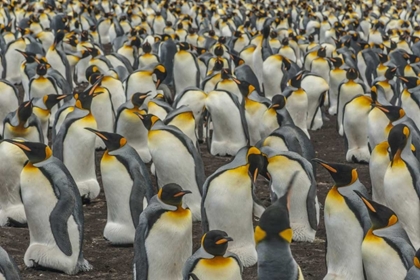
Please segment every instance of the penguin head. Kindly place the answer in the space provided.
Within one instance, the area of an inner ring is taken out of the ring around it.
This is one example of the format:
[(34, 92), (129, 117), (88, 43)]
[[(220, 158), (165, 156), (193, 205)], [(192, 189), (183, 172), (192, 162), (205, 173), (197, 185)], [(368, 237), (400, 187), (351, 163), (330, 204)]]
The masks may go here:
[(278, 37), (278, 35), (277, 31), (274, 30), (270, 32), (270, 38), (274, 39)]
[(46, 145), (42, 143), (36, 142), (18, 141), (16, 140), (6, 139), (2, 141), (5, 141), (10, 143), (20, 148), (25, 154), (28, 158), (29, 162), (33, 163), (34, 164), (41, 162), (51, 157), (52, 155), (52, 150)]
[(22, 51), (18, 49), (15, 50), (20, 53), (24, 56), (24, 57), (27, 63), (32, 63), (36, 62), (36, 55), (35, 53), (27, 52)]
[(119, 134), (102, 131), (95, 130), (87, 127), (85, 127), (85, 129), (97, 135), (103, 141), (107, 148), (110, 152), (118, 149), (126, 145), (128, 143), (127, 142), (126, 138), (125, 138)]
[(254, 182), (256, 182), (259, 173), (267, 174), (266, 173), (266, 167), (268, 163), (268, 160), (265, 154), (264, 154), (257, 148), (253, 146), (252, 146), (248, 149), (247, 156), (247, 161), (249, 165), (249, 172), (252, 177)]
[(36, 74), (40, 76), (42, 76), (46, 75), (49, 67), (48, 68), (48, 64), (44, 63), (39, 63), (36, 68)]
[(94, 47), (92, 48), (84, 46), (85, 50), (86, 48), (87, 53), (93, 57), (95, 57), (99, 55), (100, 53), (98, 49)]
[(340, 187), (344, 187), (353, 184), (358, 178), (358, 174), (356, 169), (348, 165), (336, 163), (328, 163), (320, 159), (314, 159), (312, 160), (318, 163), (322, 166), (329, 172), (335, 183), (335, 186)]
[(385, 206), (367, 198), (359, 192), (355, 190), (354, 192), (359, 196), (365, 205), (369, 215), (371, 222), (373, 230), (385, 228), (389, 227), (397, 223), (398, 219), (395, 213), (389, 208)]
[(143, 123), (143, 124), (147, 130), (150, 130), (157, 121), (159, 121), (159, 118), (157, 116), (150, 114), (142, 115), (136, 112), (134, 113), (140, 118)]
[(290, 226), (289, 213), (289, 208), (291, 192), (291, 188), (297, 176), (298, 172), (295, 172), (292, 177), (287, 187), (285, 194), (281, 197), (276, 200), (273, 204), (266, 208), (259, 221), (259, 224), (255, 229), (254, 236), (256, 245), (257, 244), (265, 240), (278, 240), (283, 242), (292, 243), (293, 232)]
[(50, 111), (52, 108), (53, 107), (57, 104), (62, 100), (69, 96), (67, 95), (62, 95), (52, 94), (48, 94), (50, 95), (45, 95), (43, 98), (43, 102), (48, 110)]
[(338, 57), (331, 57), (333, 58), (329, 58), (329, 59), (332, 63), (335, 68), (338, 68), (342, 66), (343, 65), (343, 61), (342, 58)]
[(55, 37), (53, 44), (54, 49), (64, 38), (65, 34), (63, 30), (58, 30), (58, 31), (55, 36)]
[(157, 195), (160, 200), (166, 204), (176, 206), (181, 206), (183, 197), (185, 195), (191, 193), (191, 191), (187, 190), (183, 190), (179, 185), (174, 183), (170, 183), (165, 185), (159, 190)]
[(224, 49), (222, 45), (217, 45), (214, 49), (214, 56), (215, 54), (218, 58), (219, 57), (223, 56), (224, 52)]
[(289, 44), (289, 38), (285, 37), (282, 41), (283, 42), (281, 42), (283, 46), (288, 46)]
[(303, 76), (303, 74), (304, 73), (300, 72), (290, 80), (290, 85), (295, 88), (301, 88), (301, 84)]
[(213, 70), (213, 74), (216, 71), (221, 71), (223, 69), (224, 65), (224, 63), (222, 59), (216, 59), (212, 70)]
[(397, 69), (397, 67), (392, 67), (394, 68), (389, 67), (386, 71), (384, 75), (384, 76), (387, 80), (391, 80), (395, 77)]
[(75, 104), (76, 107), (82, 109), (90, 110), (93, 98), (99, 94), (104, 93), (102, 92), (97, 92), (96, 90), (100, 84), (103, 78), (103, 75), (101, 75), (92, 86), (86, 89), (81, 93), (74, 93), (73, 95), (76, 101)]
[(253, 86), (253, 85), (246, 81), (241, 81), (237, 79), (234, 79), (234, 82), (237, 84), (240, 91), (242, 95), (242, 96), (247, 97), (254, 91), (257, 89)]
[(378, 55), (381, 63), (383, 64), (384, 63), (388, 62), (388, 59), (389, 61), (388, 55), (387, 55), (383, 53), (379, 53)]
[(211, 230), (203, 235), (201, 241), (201, 245), (204, 250), (208, 253), (214, 256), (222, 256), (225, 254), (228, 247), (228, 242), (233, 240), (226, 232), (218, 230)]
[(132, 36), (130, 39), (130, 46), (135, 46), (136, 48), (140, 48), (141, 44), (140, 38), (136, 36)]
[(272, 99), (272, 103), (270, 107), (268, 108), (272, 108), (276, 110), (279, 110), (285, 107), (286, 103), (286, 97), (280, 94), (275, 94)]
[(392, 122), (393, 122), (400, 119), (405, 116), (405, 110), (398, 106), (386, 105), (375, 105), (375, 107), (379, 109), (383, 112), (384, 112), (388, 119)]
[(222, 80), (226, 80), (232, 78), (233, 76), (231, 74), (229, 69), (227, 68), (223, 68), (221, 72), (221, 78)]
[(86, 79), (90, 82), (91, 80), (91, 76), (95, 73), (101, 74), (100, 70), (99, 69), (96, 65), (90, 65), (86, 70), (85, 75)]
[(420, 269), (420, 249), (418, 249), (414, 257), (414, 262), (413, 262), (415, 267), (418, 269)]
[(20, 104), (17, 110), (17, 115), (20, 123), (25, 123), (29, 118), (32, 114), (33, 110), (33, 107), (32, 100), (28, 100), (30, 101), (26, 101)]
[(417, 77), (412, 77), (400, 76), (399, 79), (404, 83), (407, 88), (407, 89), (411, 89), (417, 87), (419, 84), (420, 86), (420, 79)]
[(142, 45), (142, 49), (144, 53), (151, 53), (152, 49), (152, 47), (148, 41), (147, 41)]
[(408, 126), (407, 126), (403, 124), (399, 124), (392, 127), (392, 128), (389, 133), (388, 137), (388, 141), (391, 152), (390, 153), (391, 161), (399, 157), (402, 151), (407, 144), (411, 132)]
[(149, 95), (148, 94), (152, 91), (149, 91), (145, 93), (139, 92), (134, 93), (131, 98), (131, 101), (133, 105), (139, 108), (140, 107), (143, 105), (144, 101)]
[(317, 52), (317, 56), (320, 57), (325, 58), (326, 56), (326, 49), (325, 47), (321, 47)]
[(179, 49), (182, 50), (187, 51), (185, 50), (190, 50), (190, 44), (186, 42), (181, 42), (177, 45), (179, 45)]
[(159, 88), (160, 84), (166, 79), (167, 75), (166, 69), (164, 65), (162, 64), (157, 64), (153, 71), (154, 76), (155, 74), (156, 82), (156, 88)]
[(346, 77), (349, 80), (354, 80), (358, 78), (358, 73), (356, 69), (354, 68), (350, 68), (347, 70)]

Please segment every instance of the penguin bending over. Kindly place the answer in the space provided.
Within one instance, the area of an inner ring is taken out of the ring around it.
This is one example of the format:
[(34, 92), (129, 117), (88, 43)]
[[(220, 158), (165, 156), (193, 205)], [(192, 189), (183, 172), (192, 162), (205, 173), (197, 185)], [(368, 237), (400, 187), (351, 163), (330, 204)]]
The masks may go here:
[[(183, 190), (178, 184), (167, 184), (162, 187), (157, 194), (151, 199), (149, 204), (145, 210), (141, 213), (139, 220), (139, 224), (136, 229), (134, 247), (134, 261), (133, 268), (135, 280), (160, 279), (164, 279), (183, 280), (182, 270), (185, 263), (192, 253), (192, 214), (190, 210), (182, 207), (184, 195), (191, 193), (189, 190)], [(167, 252), (167, 254), (162, 254), (162, 252)]]
[(204, 280), (220, 279), (231, 280), (242, 280), (242, 265), (238, 257), (234, 254), (228, 251), (228, 242), (234, 241), (226, 232), (218, 230), (211, 230), (203, 235), (201, 239), (201, 246), (186, 262), (183, 269), (183, 280), (188, 280), (192, 273), (197, 279)]
[(70, 275), (74, 275), (81, 271), (89, 271), (93, 267), (84, 259), (82, 250), (84, 227), (83, 206), (77, 186), (70, 173), (63, 162), (53, 156), (50, 148), (42, 143), (5, 140), (20, 148), (25, 153), (29, 160), (22, 171), (20, 180), (21, 184), (21, 193), (27, 219), (30, 236), (30, 244), (25, 253), (24, 262), (27, 267), (41, 267), (58, 270)]
[(107, 149), (103, 155), (100, 163), (100, 167), (105, 195), (107, 203), (107, 223), (104, 230), (104, 238), (114, 244), (131, 244), (134, 242), (135, 230), (138, 224), (140, 215), (143, 210), (154, 194), (150, 177), (146, 166), (133, 148), (129, 144), (125, 138), (118, 134), (95, 130), (87, 127), (86, 129), (96, 134), (105, 144)]

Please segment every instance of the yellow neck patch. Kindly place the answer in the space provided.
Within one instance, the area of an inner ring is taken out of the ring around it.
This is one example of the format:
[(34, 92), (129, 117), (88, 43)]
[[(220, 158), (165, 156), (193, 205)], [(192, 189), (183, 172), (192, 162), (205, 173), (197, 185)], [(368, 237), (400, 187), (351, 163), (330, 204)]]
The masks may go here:
[(214, 258), (210, 259), (201, 259), (199, 263), (205, 266), (218, 267), (222, 267), (230, 265), (234, 260), (230, 257), (226, 258), (222, 256), (215, 256)]
[(279, 236), (289, 243), (293, 242), (292, 241), (293, 234), (293, 230), (291, 228), (283, 230), (279, 234)]
[(266, 232), (261, 228), (258, 225), (255, 229), (254, 236), (255, 243), (257, 244), (263, 240), (266, 236)]

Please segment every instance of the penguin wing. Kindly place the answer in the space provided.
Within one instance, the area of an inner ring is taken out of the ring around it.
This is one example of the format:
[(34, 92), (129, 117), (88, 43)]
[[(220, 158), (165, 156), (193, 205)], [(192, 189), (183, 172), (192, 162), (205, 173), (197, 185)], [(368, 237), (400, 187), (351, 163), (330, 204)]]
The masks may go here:
[(7, 114), (3, 121), (3, 129), (2, 133), (3, 137), (4, 135), (5, 124), (8, 123), (13, 126), (17, 126), (19, 124), (18, 121), (17, 117), (15, 117), (16, 115), (16, 111), (15, 111)]
[(259, 95), (260, 94), (261, 94), (262, 91), (261, 91), (258, 79), (250, 66), (246, 64), (244, 64), (237, 67), (235, 68), (234, 72), (237, 79), (240, 80), (246, 81), (254, 86)]
[(146, 240), (150, 231), (154, 224), (160, 217), (167, 210), (162, 207), (162, 203), (159, 203), (157, 196), (154, 196), (149, 204), (144, 211), (140, 214), (139, 221), (135, 234), (134, 249), (134, 264), (135, 280), (143, 280), (148, 279), (148, 261), (146, 247)]
[(413, 89), (408, 90), (410, 93), (411, 97), (416, 104), (420, 107), (420, 87), (416, 87)]
[(1, 247), (0, 248), (0, 271), (6, 279), (10, 279), (19, 280), (21, 279), (20, 275), (19, 270), (15, 262), (5, 250)]
[(204, 171), (204, 165), (201, 156), (196, 147), (190, 138), (189, 138), (182, 132), (177, 128), (172, 126), (167, 126), (163, 124), (162, 125), (162, 129), (168, 131), (181, 141), (193, 158), (195, 163), (195, 174), (197, 185), (201, 195), (202, 195), (202, 189), (205, 179), (206, 179)]
[(371, 228), (371, 223), (369, 215), (364, 204), (357, 194), (353, 191), (356, 190), (361, 193), (366, 197), (371, 198), (365, 186), (357, 180), (352, 186), (338, 188), (340, 194), (344, 197), (345, 201), (349, 208), (354, 214), (359, 222), (365, 234)]
[(374, 234), (383, 238), (398, 254), (402, 262), (407, 270), (411, 268), (413, 264), (414, 254), (415, 256), (415, 250), (407, 234), (400, 224), (399, 221), (396, 225), (382, 229), (374, 230)]
[(31, 127), (32, 126), (36, 127), (37, 131), (39, 135), (39, 141), (40, 143), (44, 143), (44, 135), (42, 129), (42, 127), (40, 121), (35, 114), (32, 114), (28, 120), (27, 123), (27, 127)]
[(247, 141), (247, 145), (249, 145), (250, 141), (248, 126), (246, 119), (245, 112), (245, 110), (243, 106), (239, 101), (237, 97), (233, 94), (227, 91), (224, 91), (228, 94), (235, 104), (239, 111), (240, 116), (243, 129), (246, 141)]
[(188, 258), (184, 265), (182, 272), (183, 278), (183, 280), (188, 280), (190, 279), (190, 275), (193, 271), (198, 262), (203, 258), (209, 258), (214, 257), (206, 253), (202, 247), (199, 248), (192, 256)]
[(53, 147), (53, 155), (62, 161), (63, 161), (63, 144), (66, 137), (67, 132), (70, 126), (76, 121), (87, 115), (89, 112), (86, 110), (79, 109), (75, 108), (75, 110), (67, 115), (65, 120), (62, 124), (59, 131), (54, 138), (53, 144), (52, 149)]
[(240, 268), (240, 271), (242, 274), (243, 270), (243, 266), (241, 261), (237, 255), (231, 252), (227, 251), (225, 255), (223, 256), (227, 258), (227, 257), (231, 257), (232, 258), (237, 262)]
[(116, 53), (112, 53), (111, 55), (113, 56), (123, 63), (129, 74), (130, 72), (130, 74), (134, 71), (132, 66), (131, 65), (131, 64), (128, 59), (124, 56), (120, 54)]
[(117, 112), (114, 125), (114, 133), (116, 133), (118, 124), (118, 121), (122, 112), (127, 109), (131, 109), (134, 108), (131, 102), (132, 101), (128, 101), (124, 103), (117, 109)]

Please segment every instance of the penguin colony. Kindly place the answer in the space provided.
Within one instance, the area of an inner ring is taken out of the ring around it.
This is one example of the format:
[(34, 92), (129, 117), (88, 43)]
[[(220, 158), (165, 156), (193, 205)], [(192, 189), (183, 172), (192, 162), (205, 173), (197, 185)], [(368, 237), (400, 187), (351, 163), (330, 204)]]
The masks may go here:
[[(257, 266), (258, 279), (304, 279), (304, 274), (291, 251), (291, 242), (314, 242), (322, 209), (317, 197), (316, 169), (319, 165), (328, 171), (334, 181), (323, 204), (326, 239), (326, 280), (420, 279), (420, 8), (415, 1), (251, 1), (245, 0), (211, 1), (123, 1), (10, 1), (0, 3), (0, 135), (0, 226), (28, 227), (29, 244), (24, 255), (24, 263), (27, 268), (53, 270), (71, 275), (94, 270), (83, 250), (85, 227), (83, 205), (96, 200), (101, 191), (96, 172), (100, 172), (107, 210), (107, 221), (102, 235), (112, 246), (133, 246), (132, 277), (137, 280), (242, 279), (244, 267)], [(368, 164), (372, 187), (371, 192), (360, 182), (357, 170), (350, 165), (328, 162), (316, 157), (309, 132), (321, 129), (328, 116), (335, 116), (337, 133), (343, 137), (346, 148), (345, 161)], [(12, 257), (0, 247), (0, 279), (21, 279), (20, 272)], [(212, 157), (229, 156), (231, 160), (206, 177), (202, 154), (206, 147)], [(271, 203), (265, 207), (255, 193), (262, 179), (268, 183)], [(202, 234), (199, 249), (193, 252), (193, 223), (201, 224)], [(99, 165), (94, 165), (97, 150), (104, 151)]]

